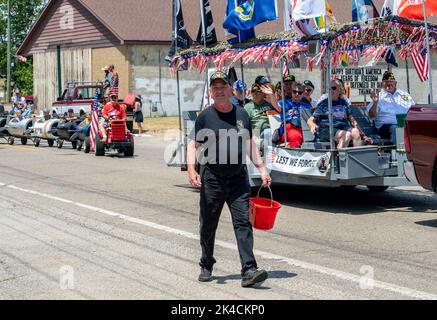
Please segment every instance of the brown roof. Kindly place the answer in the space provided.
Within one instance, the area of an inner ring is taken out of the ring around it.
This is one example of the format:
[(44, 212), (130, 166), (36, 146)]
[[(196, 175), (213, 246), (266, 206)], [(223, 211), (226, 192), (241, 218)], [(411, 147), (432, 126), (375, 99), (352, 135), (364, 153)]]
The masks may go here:
[[(129, 43), (157, 43), (170, 41), (172, 25), (172, 11), (171, 0), (71, 0), (81, 4), (120, 41), (120, 44)], [(192, 38), (196, 38), (200, 23), (199, 0), (182, 0), (182, 6), (186, 27)], [(211, 0), (212, 12), (219, 40), (225, 40), (225, 35), (222, 25), (225, 16), (226, 0)], [(328, 0), (338, 22), (351, 22), (351, 0)], [(283, 1), (278, 0), (279, 19), (259, 25), (256, 29), (256, 34), (263, 34), (277, 32), (283, 30)], [(50, 0), (46, 8), (19, 50), (21, 52), (30, 51), (26, 46), (30, 43), (29, 39), (38, 34), (37, 29), (41, 25), (40, 21), (47, 17), (47, 13), (52, 5), (59, 0)], [(375, 5), (379, 11), (385, 0), (374, 0)], [(433, 16), (430, 21), (437, 23), (437, 16)]]

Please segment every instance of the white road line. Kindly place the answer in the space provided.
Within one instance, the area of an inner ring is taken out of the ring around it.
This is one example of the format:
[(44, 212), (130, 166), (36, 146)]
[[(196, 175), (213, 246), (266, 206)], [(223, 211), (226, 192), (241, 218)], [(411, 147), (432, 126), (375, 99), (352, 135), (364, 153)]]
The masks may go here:
[[(103, 214), (129, 222), (138, 224), (158, 230), (195, 240), (199, 240), (199, 236), (195, 234), (163, 225), (158, 224), (148, 221), (132, 217), (108, 210), (103, 209), (77, 202), (57, 197), (51, 195), (14, 186), (5, 184), (0, 182), (0, 186), (27, 193), (49, 199), (72, 205)], [(259, 250), (253, 252), (264, 259), (281, 261), (293, 266), (342, 279), (360, 284), (364, 279), (360, 276), (337, 270), (297, 260), (282, 256)], [(437, 295), (400, 286), (380, 281), (374, 280), (373, 287), (389, 291), (413, 298), (429, 300), (437, 300)], [(220, 246), (224, 248), (236, 251), (238, 250), (236, 245), (225, 241), (216, 241), (216, 245)]]

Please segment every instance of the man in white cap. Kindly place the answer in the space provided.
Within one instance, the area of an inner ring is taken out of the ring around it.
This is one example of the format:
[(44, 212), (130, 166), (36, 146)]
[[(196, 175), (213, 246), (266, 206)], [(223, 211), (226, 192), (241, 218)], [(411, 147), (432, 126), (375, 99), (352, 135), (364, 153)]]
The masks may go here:
[(26, 101), (24, 97), (21, 96), (21, 93), (19, 89), (15, 89), (14, 94), (16, 94), (12, 97), (13, 109), (14, 113), (17, 110), (23, 111), (26, 105)]

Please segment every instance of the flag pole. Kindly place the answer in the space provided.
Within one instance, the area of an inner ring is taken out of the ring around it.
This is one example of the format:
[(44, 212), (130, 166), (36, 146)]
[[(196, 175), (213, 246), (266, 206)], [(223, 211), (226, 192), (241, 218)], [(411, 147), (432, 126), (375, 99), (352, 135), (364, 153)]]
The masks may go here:
[[(203, 4), (203, 0), (199, 0), (201, 15), (201, 19), (203, 35), (203, 43), (205, 50), (207, 47), (207, 29), (205, 21), (205, 9)], [(208, 66), (206, 69), (206, 78), (205, 82), (206, 82), (207, 93), (208, 103), (208, 107), (210, 107), (211, 103), (209, 91), (209, 77)]]
[[(179, 130), (181, 134), (182, 132), (181, 107), (180, 90), (180, 86), (179, 71), (177, 67), (176, 71), (177, 85), (177, 96), (178, 106), (179, 126)], [(177, 12), (176, 1), (180, 1), (181, 0), (174, 0), (173, 3), (173, 16), (174, 22), (175, 48), (175, 52), (177, 55), (178, 47), (178, 31), (177, 16)], [(180, 6), (182, 4), (179, 2)]]
[(409, 69), (408, 60), (406, 56), (405, 58), (406, 71), (407, 81), (407, 88), (409, 95), (410, 93), (410, 82)]
[(429, 104), (433, 104), (433, 98), (432, 77), (432, 64), (429, 39), (429, 34), (427, 18), (425, 0), (422, 0), (422, 6), (423, 10), (425, 27), (426, 37), (427, 50), (428, 68), (428, 77), (429, 77), (428, 81), (429, 87)]

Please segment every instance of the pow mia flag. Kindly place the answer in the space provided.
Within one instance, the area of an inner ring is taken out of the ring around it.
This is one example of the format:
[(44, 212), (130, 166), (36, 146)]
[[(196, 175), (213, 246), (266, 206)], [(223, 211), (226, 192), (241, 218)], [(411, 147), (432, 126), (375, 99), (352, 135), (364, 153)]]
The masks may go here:
[(205, 42), (204, 35), (205, 34), (204, 29), (205, 28), (206, 30), (206, 46), (211, 46), (216, 44), (217, 42), (217, 38), (214, 24), (213, 19), (211, 8), (209, 0), (202, 0), (203, 9), (202, 7), (201, 10), (201, 15), (204, 14), (203, 20), (205, 23), (205, 27), (203, 26), (202, 19), (201, 21), (201, 25), (200, 25), (198, 34), (196, 39), (199, 44), (204, 45)]
[(173, 19), (172, 40), (172, 44), (169, 50), (168, 54), (165, 59), (170, 65), (176, 52), (176, 45), (178, 50), (182, 49), (186, 49), (190, 47), (193, 41), (186, 30), (184, 22), (181, 4), (181, 0), (173, 0)]

